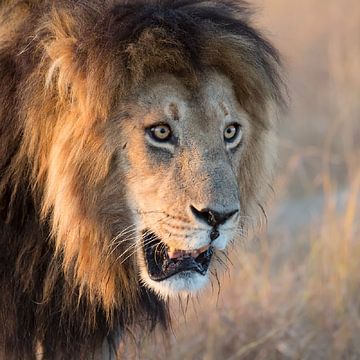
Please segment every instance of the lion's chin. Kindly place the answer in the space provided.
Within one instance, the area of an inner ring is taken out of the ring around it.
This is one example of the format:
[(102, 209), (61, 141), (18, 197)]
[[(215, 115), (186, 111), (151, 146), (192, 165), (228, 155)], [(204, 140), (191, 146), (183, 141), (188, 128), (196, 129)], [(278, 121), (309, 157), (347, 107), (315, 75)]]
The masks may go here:
[(196, 292), (203, 288), (209, 281), (208, 270), (213, 254), (213, 247), (209, 246), (191, 251), (171, 250), (154, 234), (147, 231), (143, 235), (142, 251), (139, 252), (140, 264), (140, 272), (141, 278), (145, 285), (150, 288), (163, 297), (186, 295)]
[(209, 278), (208, 274), (204, 275), (201, 275), (192, 271), (186, 272), (182, 272), (160, 282), (155, 281), (150, 278), (145, 267), (141, 271), (141, 278), (145, 286), (156, 292), (160, 297), (164, 298), (182, 296), (186, 296), (197, 292), (204, 288), (209, 282)]

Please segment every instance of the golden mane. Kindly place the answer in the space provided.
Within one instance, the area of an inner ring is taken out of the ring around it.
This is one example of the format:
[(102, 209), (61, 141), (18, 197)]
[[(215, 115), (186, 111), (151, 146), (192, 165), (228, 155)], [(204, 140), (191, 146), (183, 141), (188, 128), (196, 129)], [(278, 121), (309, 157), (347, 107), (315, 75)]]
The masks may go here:
[[(70, 349), (84, 355), (89, 349), (82, 343), (89, 334), (100, 341), (118, 325), (123, 329), (142, 316), (153, 321), (167, 322), (166, 304), (142, 288), (134, 275), (136, 271), (132, 257), (115, 267), (111, 241), (116, 233), (131, 226), (131, 219), (124, 205), (126, 194), (114, 186), (123, 174), (113, 172), (114, 150), (105, 140), (106, 123), (123, 102), (151, 76), (161, 72), (174, 74), (188, 80), (189, 86), (197, 86), (198, 74), (207, 69), (215, 69), (232, 79), (239, 102), (256, 120), (259, 128), (267, 129), (273, 126), (264, 115), (270, 103), (276, 106), (283, 104), (279, 57), (276, 51), (250, 24), (248, 7), (245, 2), (187, 0), (165, 1), (44, 1), (7, 1), (0, 5), (0, 118), (0, 251), (9, 256), (0, 261), (1, 273), (0, 288), (7, 292), (19, 281), (27, 296), (43, 306), (41, 310), (33, 309), (24, 299), (23, 307), (39, 325), (27, 330), (42, 343), (49, 354), (71, 354)], [(10, 327), (0, 331), (0, 347), (25, 359), (30, 356), (35, 344), (17, 341), (12, 352), (5, 345), (10, 336), (20, 340), (19, 308), (9, 307)], [(54, 324), (62, 319), (67, 327), (83, 327), (75, 345), (66, 336), (66, 329)], [(7, 282), (2, 278), (9, 278), (6, 268), (16, 267), (16, 274)], [(57, 332), (62, 335), (65, 346), (50, 337)], [(58, 315), (46, 325), (46, 319), (52, 311), (59, 311)], [(244, 185), (256, 191), (251, 184), (251, 169)], [(7, 304), (0, 300), (0, 313), (2, 318)], [(259, 167), (263, 164), (249, 162), (249, 166)], [(125, 242), (120, 250), (125, 251), (129, 243)], [(44, 275), (38, 276), (39, 267)]]

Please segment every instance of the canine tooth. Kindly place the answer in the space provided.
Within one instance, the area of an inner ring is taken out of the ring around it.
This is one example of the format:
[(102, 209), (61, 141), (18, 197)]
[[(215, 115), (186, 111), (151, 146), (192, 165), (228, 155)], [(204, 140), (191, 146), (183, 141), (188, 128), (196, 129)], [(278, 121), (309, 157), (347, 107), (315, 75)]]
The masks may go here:
[(169, 258), (171, 259), (175, 257), (175, 251), (170, 251), (169, 249), (168, 254)]
[(209, 246), (210, 245), (207, 245), (205, 246), (202, 247), (202, 248), (196, 250), (200, 253), (202, 253), (208, 250)]
[(182, 256), (182, 251), (180, 250), (178, 250), (174, 248), (169, 248), (168, 253), (169, 258), (171, 259), (178, 258)]

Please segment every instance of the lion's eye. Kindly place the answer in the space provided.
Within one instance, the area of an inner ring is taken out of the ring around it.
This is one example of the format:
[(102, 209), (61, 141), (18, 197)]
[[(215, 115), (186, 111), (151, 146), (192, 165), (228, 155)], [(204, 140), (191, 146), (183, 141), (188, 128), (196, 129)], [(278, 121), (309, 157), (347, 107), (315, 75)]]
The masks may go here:
[(152, 136), (155, 140), (163, 142), (168, 140), (171, 138), (172, 134), (171, 130), (169, 126), (165, 124), (161, 124), (163, 125), (158, 125), (154, 127), (150, 128), (150, 132)]
[(227, 126), (224, 131), (224, 138), (226, 142), (232, 142), (237, 136), (239, 134), (240, 126), (239, 124), (232, 124), (228, 126)]

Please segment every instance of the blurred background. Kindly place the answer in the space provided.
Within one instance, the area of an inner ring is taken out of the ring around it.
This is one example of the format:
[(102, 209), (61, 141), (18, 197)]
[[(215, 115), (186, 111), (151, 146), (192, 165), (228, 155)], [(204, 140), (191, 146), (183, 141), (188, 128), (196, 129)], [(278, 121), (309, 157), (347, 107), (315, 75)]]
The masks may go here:
[(280, 123), (279, 167), (276, 174), (275, 193), (267, 207), (268, 223), (246, 243), (231, 255), (228, 271), (220, 278), (221, 286), (215, 281), (212, 287), (187, 304), (175, 304), (172, 310), (174, 325), (172, 335), (156, 334), (152, 337), (140, 339), (136, 336), (130, 339), (126, 348), (122, 349), (125, 358), (178, 360), (183, 359), (225, 360), (244, 359), (258, 360), (287, 359), (360, 359), (360, 4), (359, 0), (252, 0), (257, 11), (254, 22), (280, 50), (284, 58), (291, 101), (289, 110)]

